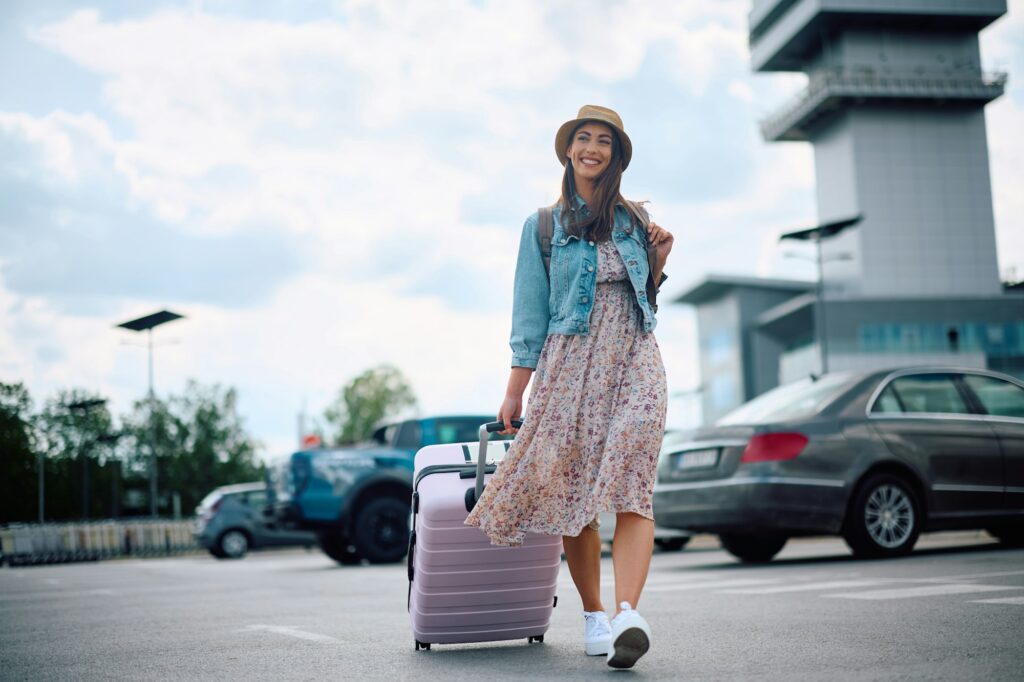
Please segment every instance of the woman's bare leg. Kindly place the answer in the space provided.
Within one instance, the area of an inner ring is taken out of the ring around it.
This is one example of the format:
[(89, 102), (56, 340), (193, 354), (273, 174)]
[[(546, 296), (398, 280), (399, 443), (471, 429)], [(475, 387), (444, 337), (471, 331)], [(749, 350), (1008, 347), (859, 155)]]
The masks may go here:
[(618, 605), (624, 601), (628, 602), (633, 608), (637, 607), (648, 573), (653, 549), (654, 537), (654, 522), (634, 513), (618, 513), (616, 517), (616, 526), (612, 544), (613, 564), (615, 579), (615, 591), (616, 615), (619, 610)]
[(569, 570), (583, 604), (583, 611), (604, 611), (600, 594), (600, 576), (601, 542), (598, 532), (587, 525), (578, 536), (563, 536), (563, 546)]

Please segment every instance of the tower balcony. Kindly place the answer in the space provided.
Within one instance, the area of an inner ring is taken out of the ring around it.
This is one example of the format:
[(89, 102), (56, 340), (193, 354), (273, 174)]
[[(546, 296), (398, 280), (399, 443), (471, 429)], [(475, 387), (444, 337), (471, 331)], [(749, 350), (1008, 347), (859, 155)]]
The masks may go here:
[(973, 103), (982, 106), (1003, 94), (1007, 78), (1006, 72), (993, 72), (956, 75), (920, 72), (898, 74), (838, 68), (818, 70), (810, 74), (807, 87), (760, 124), (762, 135), (766, 141), (809, 141), (808, 130), (817, 122), (832, 113), (854, 104), (928, 102), (936, 104)]

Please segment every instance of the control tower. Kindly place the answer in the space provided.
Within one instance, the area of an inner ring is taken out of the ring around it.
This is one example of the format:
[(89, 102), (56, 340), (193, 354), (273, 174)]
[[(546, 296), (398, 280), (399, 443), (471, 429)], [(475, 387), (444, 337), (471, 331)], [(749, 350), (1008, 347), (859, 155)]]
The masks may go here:
[[(1003, 93), (1006, 75), (981, 71), (978, 32), (1006, 12), (1005, 0), (755, 0), (749, 20), (752, 64), (755, 71), (802, 71), (808, 75), (807, 87), (760, 125), (767, 141), (807, 141), (814, 145), (819, 223), (863, 215), (858, 227), (823, 243), (825, 298), (896, 296), (904, 298), (1002, 294), (996, 251), (984, 106)], [(847, 260), (829, 259), (842, 252)]]
[(916, 364), (969, 366), (998, 370), (1024, 378), (1024, 286), (999, 282), (984, 106), (1003, 93), (1007, 74), (982, 72), (978, 33), (1007, 12), (1006, 0), (754, 0), (748, 26), (752, 65), (759, 72), (798, 71), (807, 74), (807, 87), (760, 125), (765, 140), (810, 142), (814, 147), (818, 226), (786, 233), (785, 238), (814, 238), (820, 246), (819, 283), (753, 278), (747, 274), (708, 274), (674, 300), (696, 308), (701, 363), (703, 419), (708, 422), (778, 384), (824, 371), (867, 370)]

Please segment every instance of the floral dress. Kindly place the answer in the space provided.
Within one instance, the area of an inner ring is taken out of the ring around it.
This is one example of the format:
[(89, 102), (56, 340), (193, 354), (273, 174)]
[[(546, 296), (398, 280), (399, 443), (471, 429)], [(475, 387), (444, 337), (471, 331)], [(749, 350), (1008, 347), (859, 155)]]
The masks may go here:
[(641, 315), (620, 254), (610, 240), (598, 244), (598, 278), (588, 335), (548, 335), (540, 356), (523, 426), (465, 524), (480, 527), (496, 545), (519, 546), (527, 532), (576, 536), (602, 512), (632, 512), (653, 520), (652, 495), (665, 421), (667, 401), (666, 380), (660, 350), (652, 332), (643, 332)]

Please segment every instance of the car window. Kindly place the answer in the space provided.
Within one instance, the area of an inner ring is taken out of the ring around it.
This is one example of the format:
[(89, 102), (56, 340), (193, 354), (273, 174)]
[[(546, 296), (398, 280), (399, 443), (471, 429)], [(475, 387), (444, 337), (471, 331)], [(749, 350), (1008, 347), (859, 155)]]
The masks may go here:
[(384, 428), (381, 442), (385, 445), (395, 442), (396, 438), (396, 434), (401, 424), (392, 424)]
[(475, 419), (463, 419), (459, 420), (437, 420), (437, 427), (438, 443), (445, 444), (476, 441), (479, 440), (479, 428), (481, 423)]
[(806, 379), (784, 385), (771, 390), (728, 413), (716, 422), (719, 425), (744, 424), (754, 424), (793, 419), (814, 414), (842, 392), (850, 382), (852, 375), (845, 373), (828, 374), (816, 380)]
[(403, 423), (399, 431), (397, 439), (395, 442), (397, 448), (418, 448), (421, 442), (421, 429), (419, 421), (411, 420)]
[(905, 413), (940, 413), (965, 414), (970, 413), (955, 383), (953, 375), (937, 373), (899, 376), (891, 382), (887, 388), (892, 390), (902, 406)]
[(251, 506), (256, 507), (261, 507), (267, 505), (267, 495), (265, 490), (258, 490), (256, 491), (252, 491), (246, 494), (245, 498), (245, 502)]
[(967, 374), (963, 379), (978, 397), (986, 412), (991, 415), (1024, 418), (1024, 388), (1010, 382), (992, 377)]
[(891, 384), (889, 384), (882, 392), (872, 407), (872, 413), (898, 413), (903, 412), (902, 406)]

